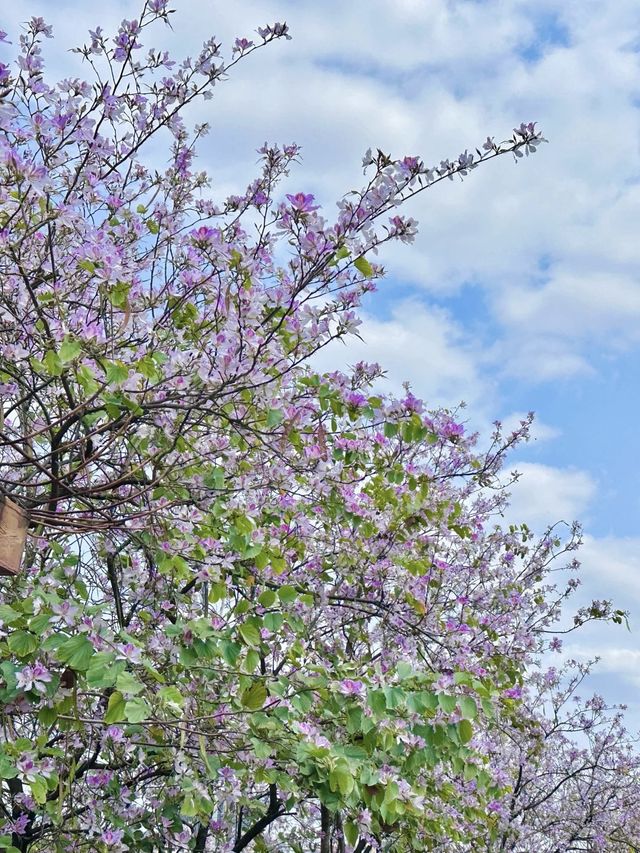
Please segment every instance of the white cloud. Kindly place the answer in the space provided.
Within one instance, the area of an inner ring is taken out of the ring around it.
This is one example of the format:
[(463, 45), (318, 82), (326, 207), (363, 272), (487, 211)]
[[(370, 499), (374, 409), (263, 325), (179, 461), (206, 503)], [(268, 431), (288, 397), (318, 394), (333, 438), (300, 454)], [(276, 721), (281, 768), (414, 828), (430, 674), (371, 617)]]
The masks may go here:
[(441, 308), (429, 307), (416, 300), (407, 300), (394, 307), (390, 319), (383, 321), (365, 313), (359, 330), (362, 340), (351, 339), (347, 345), (337, 342), (326, 349), (318, 358), (316, 363), (320, 369), (328, 370), (353, 364), (359, 361), (378, 362), (387, 370), (387, 378), (382, 385), (390, 392), (401, 392), (403, 382), (408, 381), (416, 395), (425, 400), (429, 406), (443, 405), (454, 407), (463, 401), (469, 405), (475, 416), (484, 409), (492, 392), (491, 385), (480, 377), (482, 355), (479, 347), (470, 341), (448, 312)]
[(566, 657), (585, 661), (599, 658), (598, 665), (598, 671), (605, 673), (614, 673), (622, 675), (636, 685), (640, 687), (640, 651), (634, 648), (622, 647), (597, 647), (577, 645), (568, 645), (564, 650)]
[(499, 311), (504, 322), (520, 334), (527, 329), (533, 329), (538, 334), (556, 335), (565, 339), (580, 336), (599, 337), (613, 335), (618, 343), (620, 334), (628, 339), (637, 339), (640, 334), (640, 286), (629, 276), (623, 276), (614, 272), (583, 274), (569, 269), (557, 269), (543, 287), (526, 289), (522, 288), (517, 292), (504, 294)]
[(584, 471), (567, 468), (559, 468), (537, 463), (515, 461), (509, 464), (509, 469), (518, 471), (520, 478), (510, 489), (511, 495), (510, 507), (506, 513), (506, 519), (512, 523), (526, 523), (535, 530), (541, 531), (549, 525), (562, 521), (569, 523), (575, 520), (583, 518), (596, 494), (596, 484), (590, 474)]
[[(595, 537), (586, 535), (579, 555), (586, 586), (590, 589), (603, 589), (602, 597), (613, 597), (617, 596), (623, 608), (629, 607), (636, 613), (632, 620), (636, 633), (640, 633), (640, 537)], [(607, 589), (612, 591), (608, 594), (604, 594)]]

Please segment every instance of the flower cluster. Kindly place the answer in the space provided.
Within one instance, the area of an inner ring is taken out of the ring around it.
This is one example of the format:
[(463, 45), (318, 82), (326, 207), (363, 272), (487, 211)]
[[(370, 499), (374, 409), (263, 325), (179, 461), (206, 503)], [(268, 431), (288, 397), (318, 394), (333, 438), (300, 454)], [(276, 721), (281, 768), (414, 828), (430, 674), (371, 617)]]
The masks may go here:
[[(543, 139), (534, 124), (524, 124), (510, 137), (428, 167), (418, 156), (365, 155), (366, 185), (342, 198), (332, 220), (305, 191), (283, 194), (278, 186), (300, 155), (297, 145), (261, 147), (259, 173), (246, 189), (221, 200), (207, 197), (207, 175), (196, 171), (195, 145), (208, 128), (186, 129), (184, 111), (258, 48), (290, 35), (284, 22), (258, 28), (259, 41), (236, 38), (228, 62), (217, 39), (207, 39), (195, 59), (174, 60), (166, 50), (142, 50), (149, 28), (171, 15), (165, 0), (147, 0), (138, 18), (123, 21), (113, 38), (96, 27), (76, 55), (91, 68), (109, 67), (93, 81), (46, 82), (41, 44), (53, 32), (35, 17), (20, 40), (17, 65), (0, 65), (0, 488), (28, 514), (29, 537), (20, 577), (3, 581), (0, 656), (0, 776), (5, 804), (0, 834), (24, 852), (76, 849), (242, 851), (256, 845), (285, 852), (326, 847), (364, 851), (560, 850), (577, 838), (592, 849), (623, 850), (638, 843), (638, 825), (626, 819), (639, 792), (638, 764), (616, 711), (595, 696), (564, 717), (566, 672), (540, 669), (537, 656), (560, 647), (553, 634), (558, 612), (578, 581), (557, 587), (551, 570), (567, 554), (571, 571), (580, 530), (552, 530), (538, 542), (524, 525), (504, 530), (494, 523), (508, 500), (499, 476), (508, 449), (527, 437), (528, 418), (509, 436), (498, 429), (484, 450), (455, 411), (431, 410), (406, 388), (399, 398), (379, 392), (380, 365), (359, 363), (346, 373), (315, 371), (313, 356), (331, 342), (358, 333), (360, 301), (383, 275), (374, 255), (385, 242), (411, 243), (418, 225), (398, 208), (415, 195), (504, 154), (529, 155)], [(578, 612), (572, 630), (593, 619), (624, 620), (609, 602), (596, 602)], [(144, 153), (166, 128), (170, 140), (165, 171), (150, 168)], [(558, 795), (541, 796), (549, 777)]]

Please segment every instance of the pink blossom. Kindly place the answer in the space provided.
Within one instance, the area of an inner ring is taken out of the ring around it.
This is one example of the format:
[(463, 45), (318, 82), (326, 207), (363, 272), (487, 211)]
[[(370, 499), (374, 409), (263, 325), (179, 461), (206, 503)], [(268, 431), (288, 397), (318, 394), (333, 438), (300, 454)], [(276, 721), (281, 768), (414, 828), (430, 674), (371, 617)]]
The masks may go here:
[(294, 209), (300, 212), (308, 213), (318, 209), (318, 205), (313, 205), (314, 196), (310, 194), (305, 194), (300, 192), (294, 195), (288, 194), (286, 196)]
[(360, 681), (349, 679), (344, 679), (339, 684), (339, 689), (342, 694), (349, 695), (362, 696), (365, 692), (366, 689), (364, 683)]
[(46, 685), (52, 680), (51, 674), (45, 666), (39, 662), (35, 662), (32, 666), (27, 665), (17, 674), (17, 687), (26, 691), (34, 689), (41, 693), (45, 693), (47, 689)]

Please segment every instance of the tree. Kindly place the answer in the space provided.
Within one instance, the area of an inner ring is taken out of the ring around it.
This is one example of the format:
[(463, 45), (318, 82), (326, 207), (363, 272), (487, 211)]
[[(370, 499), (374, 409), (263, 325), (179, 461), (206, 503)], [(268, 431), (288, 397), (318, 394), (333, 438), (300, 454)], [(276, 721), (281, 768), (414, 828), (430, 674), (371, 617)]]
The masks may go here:
[(636, 743), (625, 731), (621, 709), (609, 707), (602, 696), (580, 697), (577, 693), (592, 665), (569, 661), (562, 672), (552, 668), (534, 674), (525, 701), (527, 725), (502, 730), (502, 744), (486, 744), (511, 779), (510, 792), (499, 808), (501, 828), (498, 841), (490, 848), (498, 850), (538, 850), (550, 853), (574, 850), (638, 850), (636, 815), (638, 803), (638, 757)]
[[(504, 770), (518, 763), (500, 731), (528, 736), (541, 712), (522, 701), (523, 685), (573, 583), (557, 594), (550, 578), (550, 562), (577, 546), (578, 532), (535, 540), (525, 526), (504, 530), (494, 524), (507, 499), (498, 477), (507, 449), (526, 438), (528, 421), (481, 452), (452, 411), (429, 411), (410, 393), (398, 400), (375, 392), (380, 367), (361, 363), (348, 373), (318, 374), (310, 359), (329, 342), (355, 333), (359, 300), (384, 272), (367, 257), (389, 240), (412, 241), (416, 224), (397, 209), (414, 195), (505, 153), (530, 154), (543, 139), (533, 124), (522, 124), (512, 137), (428, 169), (419, 158), (365, 154), (366, 186), (341, 200), (337, 222), (327, 223), (309, 194), (278, 195), (278, 182), (300, 155), (297, 146), (263, 146), (259, 176), (244, 193), (217, 204), (206, 197), (207, 176), (194, 171), (194, 148), (207, 126), (188, 133), (180, 114), (256, 49), (289, 35), (285, 23), (260, 28), (257, 41), (237, 39), (227, 64), (216, 41), (208, 40), (196, 60), (176, 64), (165, 51), (140, 52), (143, 33), (168, 16), (165, 0), (148, 0), (138, 20), (123, 22), (112, 43), (97, 29), (78, 53), (93, 69), (94, 83), (70, 79), (53, 86), (45, 81), (40, 41), (52, 31), (36, 17), (21, 40), (17, 72), (0, 65), (0, 250), (2, 346), (0, 357), (2, 496), (23, 509), (30, 527), (22, 574), (5, 581), (0, 649), (4, 850), (370, 851), (375, 850), (512, 849), (518, 817), (503, 805), (514, 797), (538, 816), (540, 808)], [(154, 171), (142, 158), (149, 140), (167, 130), (171, 140), (168, 168)], [(608, 845), (618, 844), (620, 809), (602, 826)], [(622, 618), (607, 603), (576, 618)]]

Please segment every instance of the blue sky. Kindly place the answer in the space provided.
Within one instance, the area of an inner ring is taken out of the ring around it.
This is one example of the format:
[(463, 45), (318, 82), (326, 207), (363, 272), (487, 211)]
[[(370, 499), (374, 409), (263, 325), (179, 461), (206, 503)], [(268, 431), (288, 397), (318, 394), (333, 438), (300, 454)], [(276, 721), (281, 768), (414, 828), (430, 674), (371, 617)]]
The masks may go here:
[[(537, 0), (394, 0), (322, 0), (175, 0), (174, 32), (159, 30), (156, 45), (194, 54), (204, 36), (215, 33), (227, 44), (269, 21), (288, 20), (294, 41), (276, 44), (242, 64), (211, 101), (193, 110), (193, 121), (210, 121), (212, 132), (200, 147), (201, 163), (213, 175), (213, 193), (221, 197), (244, 186), (254, 175), (257, 148), (264, 140), (301, 143), (304, 161), (289, 177), (285, 191), (313, 191), (330, 213), (337, 198), (361, 183), (361, 155), (370, 146), (436, 163), (481, 143), (488, 134), (502, 140), (522, 121), (536, 120), (551, 142), (534, 157), (516, 164), (506, 157), (475, 172), (465, 182), (439, 185), (414, 202), (408, 212), (421, 223), (416, 245), (394, 247), (382, 257), (389, 275), (365, 305), (364, 344), (336, 348), (324, 356), (323, 366), (337, 366), (364, 358), (387, 366), (390, 389), (407, 379), (432, 406), (467, 401), (466, 415), (473, 426), (484, 430), (495, 418), (510, 423), (531, 409), (538, 414), (537, 439), (516, 453), (512, 464), (524, 473), (514, 492), (514, 514), (540, 528), (560, 518), (584, 521), (583, 597), (613, 598), (632, 611), (632, 633), (613, 628), (591, 630), (568, 641), (572, 655), (602, 655), (601, 673), (594, 682), (612, 698), (628, 701), (640, 726), (640, 645), (640, 455), (636, 448), (640, 406), (640, 239), (640, 15), (636, 0)], [(0, 26), (15, 35), (20, 22), (37, 13), (53, 24), (57, 39), (45, 46), (50, 68), (61, 75), (69, 74), (75, 58), (63, 50), (81, 41), (89, 25), (112, 30), (122, 17), (135, 18), (140, 4), (127, 0), (94, 6), (76, 1), (18, 0), (2, 12)]]

